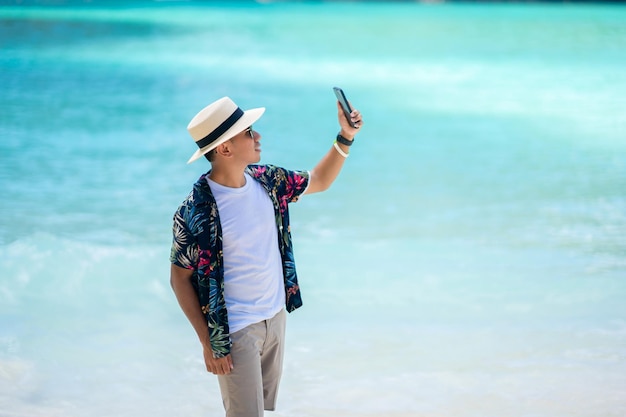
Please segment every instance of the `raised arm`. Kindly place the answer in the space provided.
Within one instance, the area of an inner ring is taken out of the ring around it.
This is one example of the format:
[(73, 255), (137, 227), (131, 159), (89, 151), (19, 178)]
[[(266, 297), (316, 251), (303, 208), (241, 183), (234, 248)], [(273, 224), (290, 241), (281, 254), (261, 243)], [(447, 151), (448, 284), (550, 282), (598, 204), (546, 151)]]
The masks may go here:
[[(313, 169), (310, 173), (309, 184), (305, 194), (309, 194), (327, 190), (335, 180), (341, 170), (349, 152), (349, 146), (336, 142)], [(358, 126), (355, 128), (350, 125), (338, 101), (337, 103), (338, 115), (338, 120), (341, 128), (340, 135), (349, 141), (354, 140), (354, 137), (363, 123), (361, 115), (358, 110), (354, 110), (351, 114), (352, 121)]]

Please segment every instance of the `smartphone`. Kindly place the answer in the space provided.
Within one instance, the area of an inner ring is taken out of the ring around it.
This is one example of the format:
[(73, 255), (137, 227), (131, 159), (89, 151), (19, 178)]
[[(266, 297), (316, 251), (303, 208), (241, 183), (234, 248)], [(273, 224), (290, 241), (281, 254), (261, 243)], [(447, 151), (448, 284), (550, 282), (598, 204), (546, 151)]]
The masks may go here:
[(350, 114), (352, 113), (352, 109), (350, 106), (342, 89), (338, 87), (333, 87), (334, 92), (343, 110), (345, 115), (348, 122), (352, 127), (356, 128), (357, 126), (352, 122)]

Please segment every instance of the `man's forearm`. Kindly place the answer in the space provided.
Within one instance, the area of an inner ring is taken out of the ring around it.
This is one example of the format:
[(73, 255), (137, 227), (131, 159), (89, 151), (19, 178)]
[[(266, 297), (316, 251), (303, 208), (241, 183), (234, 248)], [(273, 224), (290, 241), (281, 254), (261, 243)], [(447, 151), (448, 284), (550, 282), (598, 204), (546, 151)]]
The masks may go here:
[(201, 343), (205, 346), (210, 347), (210, 338), (207, 323), (196, 294), (190, 280), (193, 271), (188, 270), (172, 265), (171, 268), (171, 277), (170, 282), (180, 307), (194, 329)]
[[(338, 176), (342, 168), (349, 153), (349, 147), (343, 144), (336, 142), (313, 169), (310, 174), (309, 186), (307, 189), (307, 194), (324, 191), (329, 188)], [(353, 136), (349, 136), (343, 131), (340, 133), (349, 140), (353, 140)]]

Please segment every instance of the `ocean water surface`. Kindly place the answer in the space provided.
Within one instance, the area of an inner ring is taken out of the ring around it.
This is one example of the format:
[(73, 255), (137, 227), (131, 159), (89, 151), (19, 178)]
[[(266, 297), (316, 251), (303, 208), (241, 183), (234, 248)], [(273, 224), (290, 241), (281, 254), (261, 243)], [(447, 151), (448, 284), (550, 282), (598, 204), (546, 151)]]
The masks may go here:
[(221, 416), (222, 408), (216, 378), (204, 371), (200, 348), (169, 287), (169, 252), (172, 214), (208, 163), (184, 164), (195, 148), (184, 127), (198, 110), (226, 94), (244, 108), (268, 107), (255, 129), (262, 134), (263, 162), (310, 170), (331, 145), (338, 127), (332, 86), (340, 85), (366, 120), (337, 183), (326, 193), (305, 197), (292, 206), (292, 230), (305, 307), (289, 315), (286, 363), (276, 416), (614, 417), (626, 415), (626, 115), (626, 7), (603, 5), (450, 5), (323, 3), (92, 2), (89, 6), (0, 6), (0, 416)]

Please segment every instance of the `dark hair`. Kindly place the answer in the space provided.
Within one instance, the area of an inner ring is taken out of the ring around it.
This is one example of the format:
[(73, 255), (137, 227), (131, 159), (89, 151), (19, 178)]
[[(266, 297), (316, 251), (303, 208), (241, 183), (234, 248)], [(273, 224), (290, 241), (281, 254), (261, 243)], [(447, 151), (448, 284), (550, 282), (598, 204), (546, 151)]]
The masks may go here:
[(216, 152), (216, 150), (215, 148), (205, 154), (204, 155), (206, 159), (210, 162), (213, 162)]

